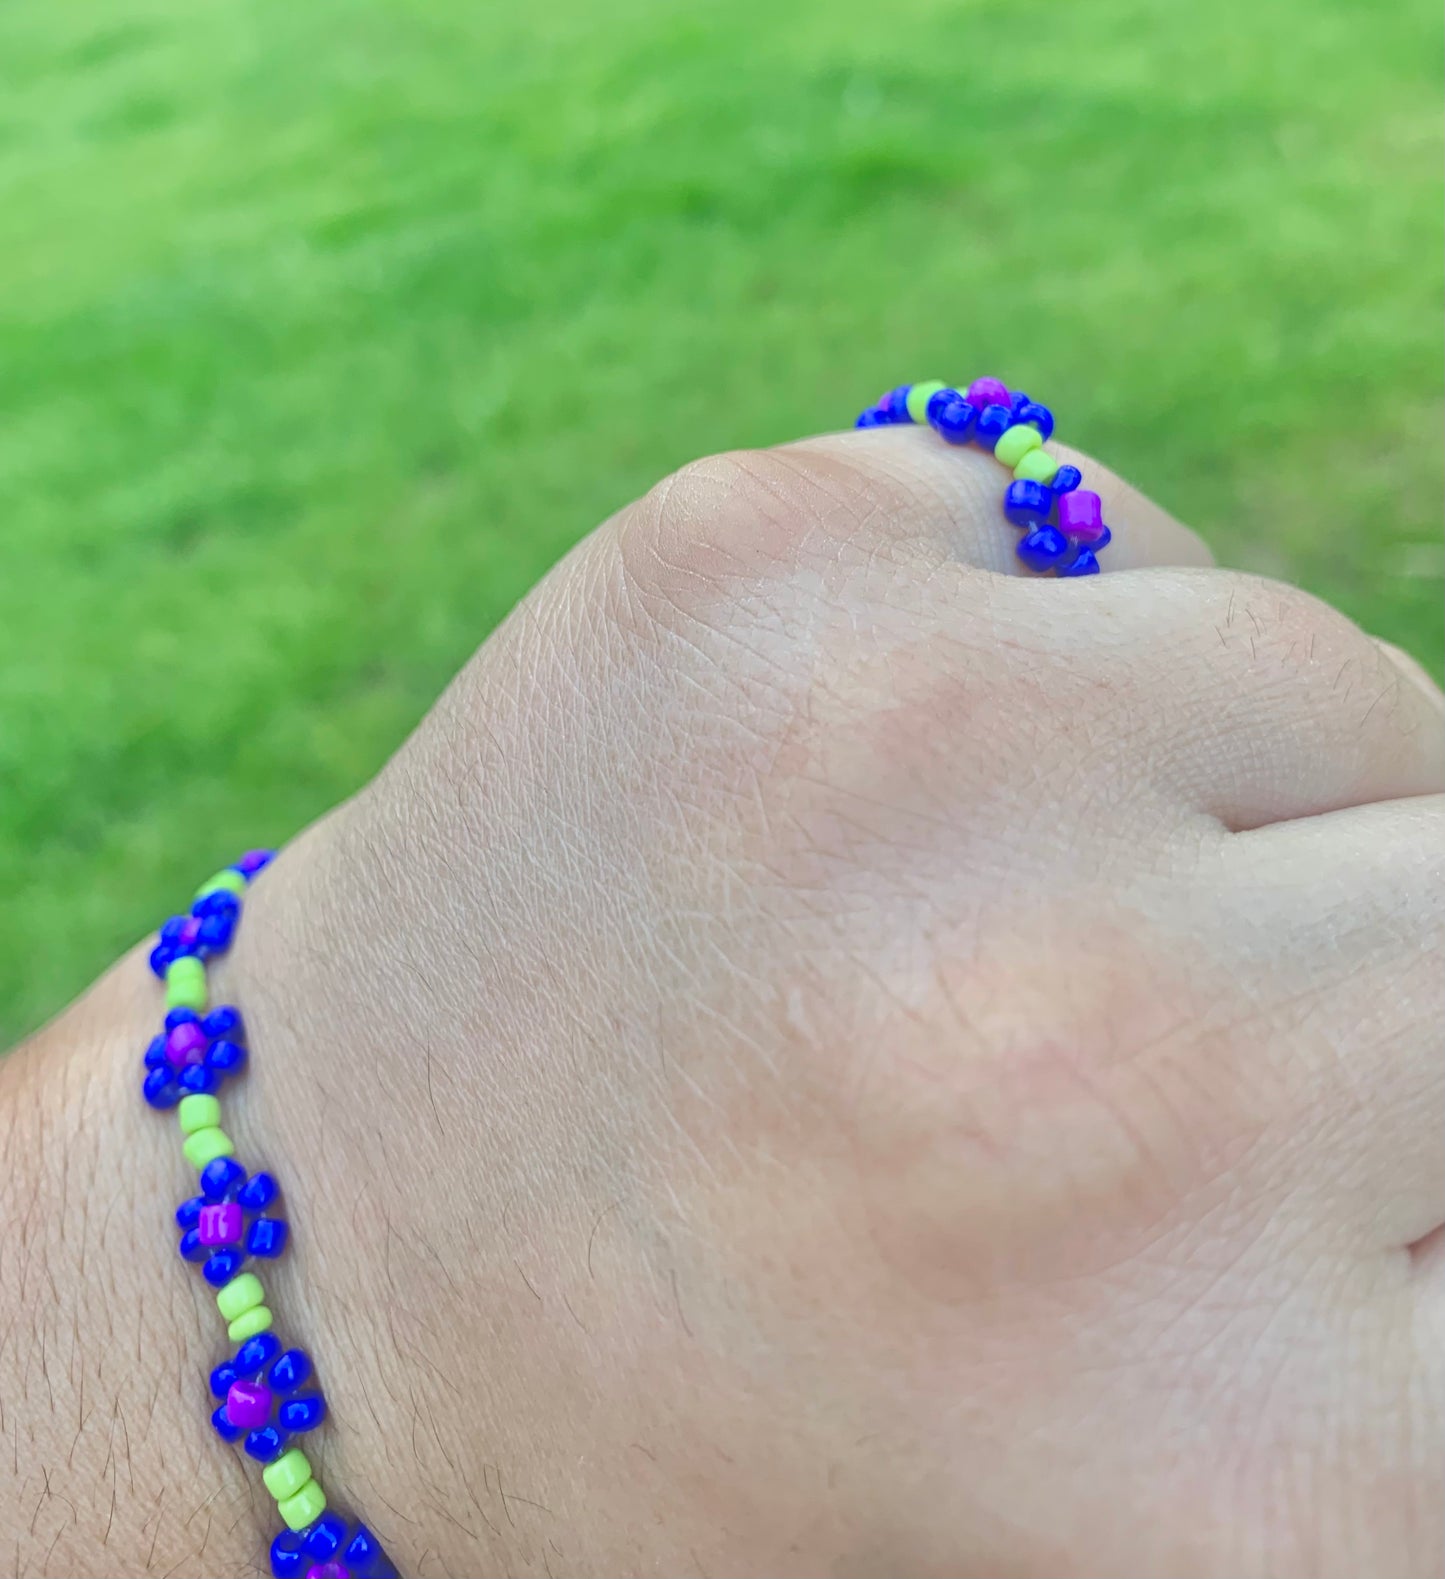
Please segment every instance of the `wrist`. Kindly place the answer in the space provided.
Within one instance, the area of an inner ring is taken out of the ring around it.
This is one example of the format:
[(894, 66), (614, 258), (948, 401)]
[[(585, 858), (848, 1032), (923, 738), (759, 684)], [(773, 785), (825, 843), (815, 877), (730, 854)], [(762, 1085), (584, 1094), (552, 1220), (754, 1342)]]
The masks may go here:
[(49, 1026), (0, 1062), (0, 1270), (0, 1387), (13, 1446), (0, 1467), (0, 1539), (22, 1573), (108, 1574), (146, 1571), (265, 1572), (267, 1538), (244, 1466), (217, 1448), (204, 1409), (206, 1372), (213, 1363), (214, 1317), (205, 1287), (185, 1275), (172, 1250), (173, 1209), (186, 1190), (185, 1167), (167, 1127), (154, 1125), (138, 1099), (139, 1059), (156, 1021), (155, 985), (138, 948)]

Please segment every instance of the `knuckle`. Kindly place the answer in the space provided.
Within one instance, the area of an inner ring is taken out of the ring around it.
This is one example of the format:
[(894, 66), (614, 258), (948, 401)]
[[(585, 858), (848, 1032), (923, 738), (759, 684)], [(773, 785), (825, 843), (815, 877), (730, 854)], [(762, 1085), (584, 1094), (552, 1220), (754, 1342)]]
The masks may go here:
[(696, 459), (668, 476), (619, 518), (618, 540), (630, 584), (643, 596), (702, 611), (738, 596), (850, 558), (865, 559), (877, 548), (875, 527), (895, 514), (919, 508), (902, 483), (825, 448), (800, 445), (777, 450), (739, 450)]
[(796, 510), (793, 481), (772, 454), (743, 450), (696, 458), (659, 482), (624, 515), (619, 539), (625, 562), (634, 584), (664, 592), (695, 593), (706, 586), (725, 593), (741, 576), (754, 576), (783, 558)]
[(1209, 583), (1210, 616), (1226, 650), (1247, 657), (1252, 667), (1273, 666), (1291, 681), (1302, 674), (1313, 674), (1332, 663), (1363, 662), (1377, 672), (1382, 657), (1376, 644), (1345, 614), (1298, 587), (1246, 574), (1230, 574)]

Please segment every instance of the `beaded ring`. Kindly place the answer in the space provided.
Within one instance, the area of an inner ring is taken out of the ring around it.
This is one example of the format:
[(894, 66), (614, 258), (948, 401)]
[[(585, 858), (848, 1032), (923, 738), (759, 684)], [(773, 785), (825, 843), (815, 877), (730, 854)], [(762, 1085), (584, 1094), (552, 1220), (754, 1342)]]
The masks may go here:
[(910, 423), (929, 424), (948, 442), (959, 445), (974, 441), (1012, 469), (1014, 479), (1005, 490), (1003, 506), (1007, 520), (1025, 531), (1017, 546), (1017, 555), (1032, 571), (1072, 577), (1099, 573), (1098, 555), (1113, 536), (1103, 521), (1100, 495), (1080, 487), (1082, 475), (1077, 467), (1059, 464), (1043, 447), (1054, 431), (1053, 412), (1021, 392), (1012, 392), (997, 378), (977, 378), (963, 390), (934, 381), (898, 386), (860, 414), (854, 426), (868, 428)]
[(326, 1405), (305, 1350), (282, 1347), (261, 1279), (246, 1264), (277, 1258), (286, 1247), (290, 1229), (276, 1209), (280, 1189), (269, 1172), (246, 1173), (222, 1124), (218, 1091), (245, 1066), (248, 1054), (242, 1017), (233, 1006), (208, 1009), (207, 960), (228, 950), (239, 922), (242, 896), (250, 882), (271, 862), (272, 851), (252, 851), (201, 886), (188, 913), (167, 920), (150, 955), (150, 968), (166, 984), (165, 1026), (145, 1050), (142, 1094), (154, 1109), (177, 1109), (185, 1158), (199, 1174), (199, 1192), (175, 1210), (181, 1258), (199, 1264), (237, 1350), (210, 1373), (210, 1392), (219, 1403), (210, 1416), (215, 1431), (227, 1442), (241, 1441), (246, 1454), (264, 1465), (261, 1475), (285, 1526), (271, 1544), (270, 1561), (274, 1579), (396, 1579), (397, 1572), (368, 1528), (331, 1512), (306, 1455), (292, 1440), (316, 1429), (326, 1417)]

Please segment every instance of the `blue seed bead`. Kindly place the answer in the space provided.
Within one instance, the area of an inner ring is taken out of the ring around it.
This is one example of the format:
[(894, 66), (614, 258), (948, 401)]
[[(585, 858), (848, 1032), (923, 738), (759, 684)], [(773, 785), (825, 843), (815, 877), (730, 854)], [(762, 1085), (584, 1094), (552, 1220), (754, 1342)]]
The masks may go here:
[(214, 1410), (211, 1416), (211, 1423), (220, 1436), (227, 1442), (234, 1442), (239, 1439), (242, 1434), (241, 1429), (232, 1424), (226, 1412), (225, 1405), (223, 1404)]
[(144, 1080), (142, 1090), (144, 1098), (148, 1104), (157, 1109), (167, 1109), (173, 1107), (179, 1102), (181, 1093), (173, 1081), (170, 1071), (165, 1068), (156, 1068), (149, 1071)]
[(167, 1038), (163, 1035), (157, 1035), (149, 1044), (143, 1059), (144, 1065), (147, 1069), (165, 1068), (168, 1063), (166, 1052)]
[(158, 943), (152, 950), (148, 958), (149, 966), (155, 976), (163, 980), (170, 965), (177, 956), (172, 948), (165, 944)]
[(278, 1219), (258, 1218), (251, 1225), (247, 1235), (246, 1250), (255, 1257), (274, 1258), (282, 1254), (286, 1244), (288, 1233), (287, 1222)]
[(215, 1091), (219, 1083), (217, 1075), (213, 1069), (204, 1063), (187, 1065), (182, 1070), (177, 1078), (179, 1086), (185, 1094), (209, 1094)]
[(176, 915), (167, 919), (160, 929), (158, 936), (159, 942), (168, 947), (173, 947), (179, 943), (186, 919), (184, 916)]
[(887, 425), (887, 419), (873, 406), (861, 412), (855, 421), (854, 427), (858, 429), (867, 429)]
[(1099, 562), (1092, 548), (1083, 548), (1069, 565), (1059, 571), (1060, 576), (1070, 577), (1097, 574), (1100, 570)]
[(382, 1549), (378, 1540), (364, 1525), (358, 1525), (344, 1551), (342, 1557), (343, 1563), (355, 1573), (363, 1573), (383, 1556)]
[(209, 1038), (229, 1037), (234, 1040), (244, 1041), (241, 1015), (237, 1009), (229, 1005), (217, 1007), (207, 1014), (201, 1022), (202, 1029)]
[(197, 941), (202, 949), (217, 952), (223, 952), (229, 948), (234, 936), (236, 925), (236, 916), (231, 913), (221, 913), (208, 916), (201, 921)]
[(324, 1563), (332, 1558), (347, 1539), (348, 1527), (346, 1520), (334, 1512), (326, 1512), (307, 1530), (301, 1534), (305, 1552), (314, 1562)]
[(248, 1455), (262, 1463), (268, 1463), (277, 1458), (286, 1446), (287, 1436), (274, 1426), (269, 1425), (249, 1432), (246, 1436), (244, 1450)]
[(197, 1022), (200, 1018), (195, 1011), (187, 1007), (177, 1007), (168, 1011), (163, 1022), (165, 1030), (169, 1032), (184, 1024)]
[(207, 1201), (213, 1203), (222, 1201), (228, 1193), (242, 1184), (247, 1176), (243, 1166), (230, 1157), (215, 1158), (202, 1170), (199, 1179), (201, 1193)]
[(246, 1258), (243, 1252), (234, 1248), (223, 1248), (210, 1254), (202, 1269), (202, 1274), (208, 1283), (217, 1288), (224, 1287), (240, 1270)]
[(240, 1346), (232, 1363), (239, 1375), (248, 1378), (254, 1377), (275, 1358), (280, 1349), (279, 1340), (273, 1332), (267, 1331), (248, 1340)]
[(902, 385), (891, 390), (878, 402), (878, 409), (889, 424), (903, 424), (910, 423), (912, 419), (907, 409), (907, 398), (911, 385)]
[(1007, 518), (1014, 526), (1029, 527), (1047, 523), (1053, 508), (1053, 492), (1047, 485), (1027, 480), (1016, 480), (1009, 485), (1004, 497), (1004, 511)]
[(968, 441), (977, 417), (976, 409), (962, 398), (956, 391), (943, 391), (931, 398), (928, 407), (929, 424), (947, 441), (954, 444), (962, 444)]
[(274, 1178), (268, 1173), (263, 1171), (255, 1174), (237, 1191), (236, 1200), (247, 1212), (261, 1212), (276, 1199), (279, 1193), (279, 1188)]
[(289, 1394), (301, 1387), (311, 1378), (312, 1366), (307, 1354), (299, 1349), (291, 1349), (282, 1354), (271, 1367), (267, 1383), (275, 1390)]
[(1099, 537), (1094, 540), (1089, 546), (1096, 556), (1112, 541), (1112, 532), (1107, 526), (1103, 526)]
[(1054, 526), (1038, 526), (1021, 539), (1017, 547), (1018, 557), (1033, 570), (1042, 572), (1054, 568), (1069, 550), (1068, 539)]
[(190, 913), (197, 919), (204, 919), (211, 916), (227, 914), (238, 915), (241, 909), (239, 898), (227, 890), (215, 890), (194, 901)]
[(270, 1548), (270, 1563), (273, 1579), (302, 1579), (306, 1570), (310, 1565), (303, 1548), (300, 1535), (286, 1528), (275, 1537)]
[(181, 1235), (178, 1245), (179, 1254), (187, 1261), (194, 1262), (208, 1259), (209, 1252), (201, 1243), (198, 1229), (193, 1227), (188, 1229)]
[(925, 419), (929, 425), (934, 425), (936, 414), (953, 401), (963, 399), (960, 392), (952, 387), (945, 387), (936, 391), (930, 396), (925, 409)]
[(1070, 465), (1064, 465), (1059, 468), (1051, 482), (1050, 486), (1056, 496), (1076, 490), (1082, 482), (1082, 473), (1078, 468)]
[(223, 1078), (240, 1070), (247, 1056), (245, 1047), (224, 1037), (211, 1043), (205, 1054), (205, 1066)]
[(282, 1404), (278, 1416), (280, 1426), (288, 1432), (303, 1433), (314, 1429), (325, 1419), (326, 1409), (324, 1400), (320, 1394), (309, 1394), (290, 1399)]
[(232, 1361), (226, 1361), (213, 1368), (210, 1374), (209, 1383), (212, 1395), (224, 1402), (228, 1394), (230, 1387), (241, 1375)]
[(1014, 422), (1034, 426), (1039, 432), (1043, 440), (1047, 441), (1053, 433), (1055, 425), (1055, 419), (1050, 409), (1040, 403), (1026, 401), (1020, 406), (1016, 398), (1013, 415)]
[(184, 1230), (197, 1227), (201, 1210), (206, 1203), (203, 1197), (197, 1196), (189, 1199), (181, 1204), (176, 1210), (174, 1215), (177, 1226)]
[(1017, 414), (1025, 407), (1032, 404), (1031, 397), (1023, 391), (1017, 391), (1012, 393), (1010, 404), (1010, 410), (1013, 424), (1017, 425), (1022, 419)]
[(1012, 417), (1009, 407), (1000, 404), (986, 406), (978, 415), (974, 430), (974, 437), (979, 444), (991, 452), (1002, 435), (1012, 424)]

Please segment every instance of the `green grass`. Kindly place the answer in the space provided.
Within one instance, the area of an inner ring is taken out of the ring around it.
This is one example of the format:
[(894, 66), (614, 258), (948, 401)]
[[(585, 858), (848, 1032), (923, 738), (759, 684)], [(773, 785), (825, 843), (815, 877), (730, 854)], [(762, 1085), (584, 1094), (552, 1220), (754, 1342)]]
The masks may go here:
[(1299, 581), (1441, 667), (1441, 22), (1435, 0), (1034, 0), (554, 1), (505, 9), (470, 1), (68, 0), (0, 9), (0, 1038), (19, 1034), (57, 1007), (239, 847), (282, 839), (372, 774), (487, 630), (572, 540), (667, 469), (700, 452), (835, 426), (898, 377), (988, 368), (1051, 399), (1068, 431), (1209, 534), (1226, 560)]

